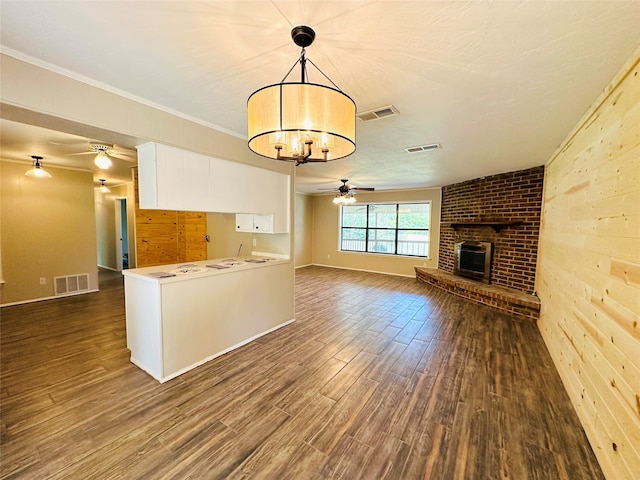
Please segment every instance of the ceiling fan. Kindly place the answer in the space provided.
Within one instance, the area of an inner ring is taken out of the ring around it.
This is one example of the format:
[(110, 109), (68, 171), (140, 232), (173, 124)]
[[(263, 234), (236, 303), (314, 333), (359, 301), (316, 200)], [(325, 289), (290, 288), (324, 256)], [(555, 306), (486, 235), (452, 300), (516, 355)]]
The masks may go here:
[(135, 155), (127, 150), (119, 148), (115, 145), (111, 145), (91, 142), (89, 145), (90, 149), (89, 151), (72, 154), (70, 155), (83, 155), (92, 154), (96, 155), (94, 162), (100, 169), (108, 169), (112, 164), (111, 157), (133, 162), (135, 161)]
[(341, 179), (342, 185), (336, 188), (322, 188), (318, 190), (332, 190), (344, 195), (351, 193), (355, 193), (355, 191), (375, 191), (375, 188), (371, 187), (357, 187), (353, 185), (347, 183), (349, 179)]
[(356, 191), (373, 191), (376, 189), (372, 187), (356, 187), (347, 183), (349, 179), (341, 179), (342, 185), (336, 188), (324, 188), (319, 190), (332, 190), (337, 192), (335, 198), (333, 199), (333, 203), (340, 204), (346, 204), (355, 203), (355, 196)]

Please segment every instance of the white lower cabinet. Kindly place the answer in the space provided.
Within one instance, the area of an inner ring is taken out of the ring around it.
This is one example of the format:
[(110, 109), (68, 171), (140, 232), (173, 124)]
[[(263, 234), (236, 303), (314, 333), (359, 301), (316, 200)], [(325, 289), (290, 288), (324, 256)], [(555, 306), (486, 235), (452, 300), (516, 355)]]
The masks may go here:
[[(226, 270), (204, 269), (212, 271), (201, 274), (186, 275), (157, 279), (147, 275), (149, 268), (127, 270), (123, 271), (125, 286), (126, 337), (131, 362), (162, 383), (272, 331), (292, 322), (294, 318), (293, 267), (289, 260), (236, 266)], [(180, 265), (175, 264), (162, 267), (151, 267), (151, 271), (170, 271)]]

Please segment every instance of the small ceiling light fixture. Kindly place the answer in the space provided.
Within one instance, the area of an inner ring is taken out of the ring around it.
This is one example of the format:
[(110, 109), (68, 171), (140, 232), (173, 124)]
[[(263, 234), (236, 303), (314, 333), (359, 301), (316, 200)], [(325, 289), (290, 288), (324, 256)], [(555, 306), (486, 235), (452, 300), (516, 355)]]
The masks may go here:
[(40, 156), (30, 156), (33, 160), (33, 168), (27, 171), (24, 175), (37, 178), (52, 178), (51, 174), (42, 168), (41, 160), (44, 158)]
[[(306, 58), (306, 47), (312, 44), (315, 38), (315, 31), (307, 26), (297, 26), (290, 31), (294, 43), (301, 47), (301, 55), (280, 83), (266, 86), (255, 91), (248, 99), (247, 105), (248, 119), (248, 147), (257, 154), (272, 159), (294, 162), (298, 165), (310, 162), (325, 162), (343, 158), (355, 152), (355, 120), (356, 106), (354, 101), (337, 87), (311, 60)], [(334, 87), (307, 82), (307, 61), (317, 69)], [(300, 82), (284, 82), (299, 62), (302, 76)]]
[(100, 183), (100, 189), (99, 187), (100, 192), (105, 193), (110, 193), (111, 191), (105, 184), (106, 180), (104, 179), (99, 179)]

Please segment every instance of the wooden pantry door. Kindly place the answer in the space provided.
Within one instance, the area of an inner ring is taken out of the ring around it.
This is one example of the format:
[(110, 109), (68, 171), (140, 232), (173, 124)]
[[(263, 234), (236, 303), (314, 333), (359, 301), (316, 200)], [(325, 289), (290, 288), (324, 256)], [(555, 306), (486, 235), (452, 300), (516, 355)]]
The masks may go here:
[(189, 262), (207, 259), (207, 246), (205, 238), (207, 227), (206, 212), (185, 212), (165, 210), (143, 209), (139, 208), (138, 177), (137, 168), (134, 168), (135, 213), (136, 267)]

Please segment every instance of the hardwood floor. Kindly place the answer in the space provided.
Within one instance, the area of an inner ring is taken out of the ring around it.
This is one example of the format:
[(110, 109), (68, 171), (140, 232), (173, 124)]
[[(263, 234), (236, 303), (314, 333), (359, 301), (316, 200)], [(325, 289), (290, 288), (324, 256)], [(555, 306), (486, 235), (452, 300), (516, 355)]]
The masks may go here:
[(126, 344), (122, 277), (102, 274), (101, 292), (18, 306), (1, 309), (1, 478), (40, 479), (405, 479), (600, 479), (604, 478), (534, 323), (518, 319), (468, 302), (409, 278), (308, 266), (296, 272), (296, 319), (294, 323), (162, 385), (130, 363)]

